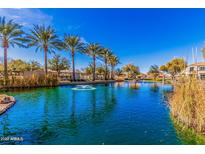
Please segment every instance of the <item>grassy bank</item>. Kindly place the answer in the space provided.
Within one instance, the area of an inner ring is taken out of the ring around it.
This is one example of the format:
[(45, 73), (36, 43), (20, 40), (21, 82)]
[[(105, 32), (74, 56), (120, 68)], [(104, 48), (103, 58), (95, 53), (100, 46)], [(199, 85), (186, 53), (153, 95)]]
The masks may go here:
[(8, 81), (7, 80), (7, 84), (5, 87), (4, 82), (2, 78), (1, 85), (0, 89), (4, 90), (7, 89), (16, 89), (16, 88), (20, 89), (29, 88), (46, 87), (50, 87), (57, 86), (59, 84), (57, 76), (51, 74), (47, 75), (43, 75), (39, 76), (34, 75), (27, 77), (10, 77)]
[[(150, 82), (159, 82), (163, 83), (163, 79), (161, 78), (157, 78), (156, 80), (149, 78), (145, 79), (139, 81)], [(171, 80), (170, 79), (166, 79), (164, 82), (164, 83), (171, 84)]]
[(66, 85), (80, 85), (95, 84), (100, 84), (113, 83), (117, 81), (114, 80), (98, 80), (94, 81), (77, 81), (73, 82), (69, 81), (61, 81), (60, 80), (59, 85), (63, 85), (61, 86)]
[(186, 145), (204, 145), (205, 143), (205, 136), (198, 133), (192, 128), (190, 128), (180, 122), (172, 116), (171, 117), (172, 121), (174, 125), (174, 127), (176, 131), (177, 135), (180, 140), (181, 144)]
[(195, 130), (200, 133), (204, 134), (205, 132), (205, 83), (196, 79), (197, 78), (186, 77), (182, 77), (175, 83), (174, 84), (174, 91), (172, 95), (169, 100), (170, 104), (171, 113), (174, 118), (175, 118), (177, 122), (180, 122), (186, 126)]

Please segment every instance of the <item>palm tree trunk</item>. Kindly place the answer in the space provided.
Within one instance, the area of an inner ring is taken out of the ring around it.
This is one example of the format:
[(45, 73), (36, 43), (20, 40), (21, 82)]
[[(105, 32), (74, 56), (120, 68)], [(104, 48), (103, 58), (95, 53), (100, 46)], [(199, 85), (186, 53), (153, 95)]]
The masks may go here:
[(107, 75), (108, 71), (107, 64), (107, 59), (105, 57), (105, 80), (107, 80)]
[(163, 84), (165, 84), (165, 75), (163, 73)]
[(72, 70), (73, 68), (72, 74), (72, 78), (74, 82), (75, 80), (75, 68), (74, 55), (74, 49), (72, 52)]
[(111, 66), (111, 79), (114, 80), (114, 66)]
[(95, 81), (95, 76), (96, 64), (96, 58), (94, 54), (93, 59), (93, 81)]
[(8, 81), (8, 75), (7, 62), (7, 47), (4, 47), (4, 83), (7, 87)]
[(44, 52), (45, 55), (44, 56), (45, 69), (45, 73), (47, 77), (47, 49), (45, 49)]

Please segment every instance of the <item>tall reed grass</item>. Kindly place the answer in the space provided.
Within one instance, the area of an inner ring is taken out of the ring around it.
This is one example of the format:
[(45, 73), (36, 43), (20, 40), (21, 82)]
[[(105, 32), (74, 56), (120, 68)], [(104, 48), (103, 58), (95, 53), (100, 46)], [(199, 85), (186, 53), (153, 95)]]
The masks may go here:
[(192, 77), (180, 77), (177, 82), (174, 83), (174, 90), (172, 95), (169, 100), (170, 104), (171, 113), (174, 118), (179, 122), (181, 122), (185, 125), (196, 130), (196, 131), (201, 133), (205, 133), (205, 85), (204, 81), (198, 80), (196, 78)]
[[(27, 88), (40, 87), (44, 87), (49, 86), (47, 87), (57, 86), (58, 84), (58, 79), (57, 75), (52, 74), (44, 75), (36, 76), (38, 75), (33, 74), (33, 75), (28, 77), (18, 76), (10, 76), (8, 82), (7, 86), (5, 87), (12, 88)], [(1, 85), (4, 87), (6, 86), (3, 86), (3, 81), (1, 81)]]
[(176, 131), (176, 133), (178, 137), (180, 140), (180, 142), (184, 145), (204, 145), (205, 143), (205, 136), (201, 134), (196, 132), (194, 129), (186, 127), (185, 125), (177, 121), (175, 118), (171, 117), (174, 127)]

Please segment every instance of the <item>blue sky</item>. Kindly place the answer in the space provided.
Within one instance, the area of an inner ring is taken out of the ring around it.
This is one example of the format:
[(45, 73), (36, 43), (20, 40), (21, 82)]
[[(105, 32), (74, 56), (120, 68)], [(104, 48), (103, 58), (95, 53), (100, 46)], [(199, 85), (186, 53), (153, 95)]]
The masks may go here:
[[(114, 53), (119, 56), (121, 63), (119, 67), (128, 63), (132, 63), (140, 67), (140, 71), (144, 72), (148, 71), (149, 67), (154, 64), (161, 65), (175, 57), (181, 57), (187, 59), (188, 63), (193, 63), (192, 56), (192, 47), (197, 47), (198, 51), (196, 55), (198, 61), (203, 61), (201, 53), (201, 49), (205, 44), (205, 9), (0, 9), (0, 16), (5, 16), (9, 19), (14, 18), (16, 22), (18, 22), (24, 25), (26, 30), (32, 27), (32, 24), (49, 24), (53, 26), (61, 37), (62, 37), (64, 33), (80, 35), (86, 42), (97, 42), (104, 46), (112, 49)], [(18, 58), (23, 59), (28, 61), (33, 59), (43, 63), (43, 53), (41, 52), (35, 53), (35, 48), (26, 49), (18, 48), (10, 48), (8, 53), (9, 57), (16, 59)], [(77, 68), (81, 68), (91, 62), (91, 58), (77, 53), (76, 60)], [(57, 53), (61, 54), (70, 60), (70, 54), (65, 51), (57, 51)], [(2, 56), (4, 52), (0, 52), (0, 56)], [(50, 55), (51, 58), (54, 55)]]

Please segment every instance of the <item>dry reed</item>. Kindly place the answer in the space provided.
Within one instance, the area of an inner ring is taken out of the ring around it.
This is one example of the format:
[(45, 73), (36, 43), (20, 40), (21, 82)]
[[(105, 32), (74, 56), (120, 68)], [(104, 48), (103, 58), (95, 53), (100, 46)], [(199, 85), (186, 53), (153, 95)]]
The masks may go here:
[(169, 103), (170, 101), (170, 107), (172, 116), (174, 116), (178, 122), (182, 122), (185, 125), (196, 130), (197, 132), (204, 133), (205, 131), (205, 83), (193, 77), (182, 77), (178, 79), (178, 80), (174, 85), (174, 90), (173, 94), (170, 98)]

